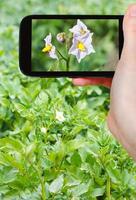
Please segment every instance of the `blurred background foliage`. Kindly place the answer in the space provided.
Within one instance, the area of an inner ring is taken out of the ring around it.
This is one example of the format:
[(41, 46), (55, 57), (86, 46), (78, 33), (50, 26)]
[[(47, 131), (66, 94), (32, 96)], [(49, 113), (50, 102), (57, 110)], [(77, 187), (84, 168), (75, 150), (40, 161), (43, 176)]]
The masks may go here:
[(123, 14), (129, 3), (134, 2), (127, 0), (116, 0), (112, 1), (106, 0), (70, 0), (72, 1), (52, 0), (28, 0), (24, 1), (6, 0), (1, 0), (0, 3), (0, 199), (3, 200), (65, 200), (97, 200), (101, 199), (106, 200), (136, 200), (136, 165), (123, 148), (113, 138), (107, 129), (106, 124), (106, 118), (109, 107), (109, 90), (100, 86), (74, 87), (70, 79), (66, 78), (53, 79), (45, 79), (25, 77), (19, 70), (18, 63), (18, 40), (19, 24), (21, 20), (25, 15), (34, 14)]

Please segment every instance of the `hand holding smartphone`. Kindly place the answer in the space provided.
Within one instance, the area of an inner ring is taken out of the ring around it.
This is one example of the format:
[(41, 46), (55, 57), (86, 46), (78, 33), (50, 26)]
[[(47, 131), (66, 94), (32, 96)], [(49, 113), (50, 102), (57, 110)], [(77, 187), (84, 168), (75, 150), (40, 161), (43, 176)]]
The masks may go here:
[(24, 18), (21, 23), (20, 28), (20, 53), (19, 51), (20, 67), (21, 71), (26, 75), (30, 76), (47, 77), (93, 77), (112, 77), (114, 73), (116, 65), (120, 57), (123, 45), (123, 35), (122, 26), (123, 16), (115, 15), (46, 15), (32, 15)]

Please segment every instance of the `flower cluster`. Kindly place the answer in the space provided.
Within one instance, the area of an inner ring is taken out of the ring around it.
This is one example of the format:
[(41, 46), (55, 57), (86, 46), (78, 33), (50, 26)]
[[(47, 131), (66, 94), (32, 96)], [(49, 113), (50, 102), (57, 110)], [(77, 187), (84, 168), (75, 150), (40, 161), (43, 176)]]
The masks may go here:
[[(92, 37), (93, 33), (88, 30), (87, 26), (80, 20), (78, 18), (77, 23), (77, 24), (70, 29), (69, 30), (72, 34), (72, 44), (70, 45), (70, 49), (68, 50), (68, 54), (72, 54), (72, 55), (76, 56), (78, 62), (80, 63), (83, 58), (92, 53), (95, 53), (95, 51), (92, 45)], [(67, 65), (68, 65), (69, 58), (66, 58), (57, 50), (56, 49), (51, 42), (52, 38), (51, 33), (49, 35), (48, 34), (44, 40), (45, 42), (45, 46), (42, 50), (42, 52), (47, 53), (49, 56), (50, 57), (54, 59), (59, 59), (59, 56), (66, 61)], [(61, 32), (63, 33), (58, 33), (56, 37), (57, 41), (61, 43), (66, 43), (64, 42), (69, 41), (71, 40), (67, 40), (65, 32)], [(58, 53), (59, 55), (56, 54)]]
[(81, 59), (82, 59), (86, 56), (90, 54), (95, 52), (95, 51), (92, 45), (92, 37), (93, 33), (90, 32), (87, 28), (85, 24), (78, 19), (77, 22), (77, 24), (71, 29), (70, 30), (73, 34), (72, 46), (71, 47), (69, 50), (69, 54), (71, 54), (75, 55), (79, 63), (80, 63)]

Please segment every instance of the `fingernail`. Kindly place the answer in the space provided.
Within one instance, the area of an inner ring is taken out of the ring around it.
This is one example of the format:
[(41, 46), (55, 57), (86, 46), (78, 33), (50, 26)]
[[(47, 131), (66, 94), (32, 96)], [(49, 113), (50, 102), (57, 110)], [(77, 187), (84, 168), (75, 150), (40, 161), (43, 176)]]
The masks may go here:
[(130, 14), (132, 17), (136, 17), (136, 5), (130, 8)]

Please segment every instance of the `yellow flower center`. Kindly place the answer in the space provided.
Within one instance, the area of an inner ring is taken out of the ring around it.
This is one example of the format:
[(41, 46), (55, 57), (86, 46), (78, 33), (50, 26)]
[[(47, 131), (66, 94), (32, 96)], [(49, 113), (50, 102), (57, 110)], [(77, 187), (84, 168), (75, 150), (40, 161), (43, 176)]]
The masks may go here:
[(85, 51), (86, 48), (85, 47), (83, 43), (79, 41), (77, 44), (77, 48), (81, 51)]
[(52, 48), (52, 45), (49, 45), (45, 46), (42, 50), (42, 52), (50, 52)]
[(83, 35), (87, 32), (82, 28), (80, 30), (80, 34)]

